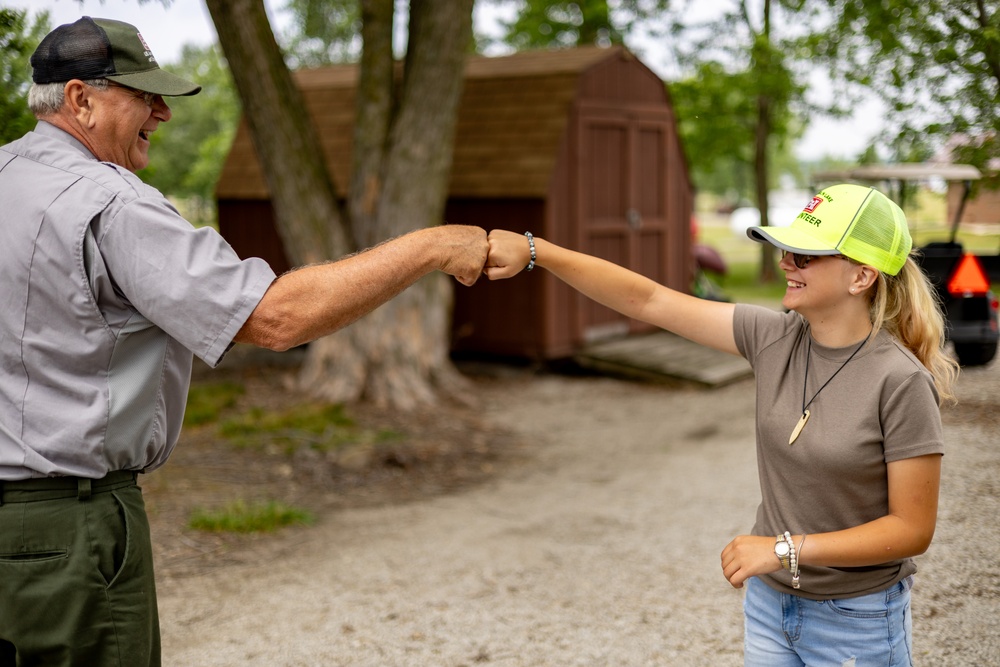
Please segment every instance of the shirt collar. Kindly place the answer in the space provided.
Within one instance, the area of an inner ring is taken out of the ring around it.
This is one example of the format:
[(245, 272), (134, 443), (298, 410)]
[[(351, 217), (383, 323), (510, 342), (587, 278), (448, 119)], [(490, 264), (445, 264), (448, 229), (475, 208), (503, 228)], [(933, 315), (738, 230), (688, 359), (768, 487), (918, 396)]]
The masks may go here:
[(62, 141), (66, 143), (86, 157), (92, 159), (97, 159), (86, 146), (71, 134), (52, 124), (43, 120), (39, 120), (34, 128), (34, 132), (43, 136)]

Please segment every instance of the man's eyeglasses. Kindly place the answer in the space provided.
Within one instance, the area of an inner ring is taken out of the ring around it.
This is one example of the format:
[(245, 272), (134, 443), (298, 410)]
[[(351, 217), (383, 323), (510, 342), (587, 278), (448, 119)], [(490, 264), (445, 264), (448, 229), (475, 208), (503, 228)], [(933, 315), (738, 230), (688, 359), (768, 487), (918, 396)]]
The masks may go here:
[(108, 86), (118, 88), (123, 90), (134, 97), (143, 101), (146, 106), (151, 107), (155, 104), (157, 96), (156, 94), (138, 90), (133, 88), (116, 83), (112, 81), (108, 81)]
[(806, 269), (812, 261), (822, 257), (831, 257), (851, 261), (850, 258), (843, 255), (811, 255), (795, 253), (791, 253), (787, 251), (782, 250), (782, 260), (788, 255), (791, 255), (793, 263), (798, 269)]

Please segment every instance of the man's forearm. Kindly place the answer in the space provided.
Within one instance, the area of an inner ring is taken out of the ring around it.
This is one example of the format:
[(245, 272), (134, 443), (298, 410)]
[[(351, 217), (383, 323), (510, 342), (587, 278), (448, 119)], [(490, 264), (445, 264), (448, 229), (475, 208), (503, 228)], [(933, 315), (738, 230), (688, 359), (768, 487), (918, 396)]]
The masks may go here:
[[(434, 227), (419, 230), (334, 262), (304, 267), (288, 272), (274, 281), (236, 337), (235, 341), (277, 350), (285, 350), (331, 333), (353, 322), (397, 295), (426, 274), (439, 269), (450, 272), (464, 282), (475, 280), (477, 252), (485, 262), (485, 232), (472, 232), (476, 228)], [(475, 249), (475, 237), (481, 235), (483, 249)]]

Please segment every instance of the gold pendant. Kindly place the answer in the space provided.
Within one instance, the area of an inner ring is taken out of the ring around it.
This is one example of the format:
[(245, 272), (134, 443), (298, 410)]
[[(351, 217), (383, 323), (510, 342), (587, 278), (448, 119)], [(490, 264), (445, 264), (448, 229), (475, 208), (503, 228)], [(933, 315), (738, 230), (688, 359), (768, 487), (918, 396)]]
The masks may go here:
[(789, 445), (792, 445), (796, 440), (805, 426), (810, 416), (810, 412), (807, 408), (804, 412), (797, 423), (789, 438)]

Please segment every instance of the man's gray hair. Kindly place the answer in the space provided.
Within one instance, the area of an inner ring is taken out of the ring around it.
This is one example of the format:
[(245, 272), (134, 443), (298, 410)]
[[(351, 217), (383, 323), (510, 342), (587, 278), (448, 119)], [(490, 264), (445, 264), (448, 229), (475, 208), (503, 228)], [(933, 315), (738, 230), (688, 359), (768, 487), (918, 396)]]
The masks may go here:
[[(64, 92), (65, 82), (55, 82), (42, 84), (32, 83), (28, 92), (28, 107), (38, 119), (55, 113), (61, 108), (64, 102)], [(83, 81), (84, 84), (104, 91), (108, 86), (108, 79), (101, 78)]]

